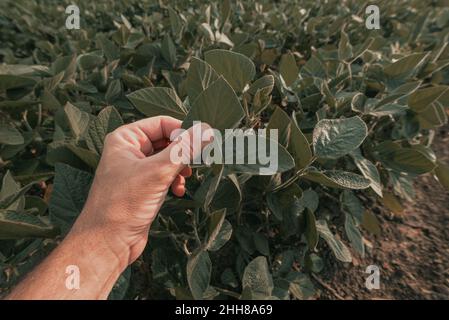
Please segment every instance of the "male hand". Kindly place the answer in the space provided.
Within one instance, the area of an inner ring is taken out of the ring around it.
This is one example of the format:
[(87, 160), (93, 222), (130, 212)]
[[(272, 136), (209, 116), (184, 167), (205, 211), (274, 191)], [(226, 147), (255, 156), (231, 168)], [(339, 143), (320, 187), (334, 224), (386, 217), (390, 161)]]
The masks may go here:
[[(106, 299), (118, 277), (128, 265), (138, 258), (147, 243), (149, 229), (159, 210), (170, 187), (174, 195), (181, 196), (185, 194), (185, 178), (191, 175), (191, 169), (186, 166), (185, 156), (190, 159), (199, 156), (202, 148), (193, 148), (193, 131), (198, 128), (191, 128), (180, 135), (175, 142), (170, 143), (171, 132), (181, 127), (181, 121), (168, 117), (161, 116), (142, 120), (121, 127), (106, 136), (103, 152), (86, 204), (70, 232), (58, 247), (9, 294), (8, 299)], [(68, 266), (75, 266), (79, 272), (79, 287), (74, 289), (67, 285), (68, 276), (66, 272)], [(182, 149), (182, 157), (171, 157), (171, 152)], [(210, 127), (202, 123), (204, 131)]]
[[(108, 134), (105, 140), (102, 156), (85, 206), (72, 231), (73, 232), (87, 228), (91, 229), (95, 228), (110, 248), (121, 260), (125, 259), (127, 264), (132, 263), (142, 252), (146, 244), (150, 226), (163, 203), (170, 186), (173, 193), (178, 196), (183, 196), (185, 192), (185, 177), (189, 177), (192, 172), (191, 168), (182, 163), (174, 163), (170, 156), (171, 149), (178, 143), (184, 144), (190, 142), (193, 128), (183, 133), (181, 137), (170, 144), (170, 136), (173, 131), (181, 127), (181, 121), (170, 117), (161, 116), (145, 119), (123, 126)], [(191, 143), (186, 147), (192, 157), (196, 157), (201, 150), (193, 150)], [(211, 127), (202, 124), (202, 131)], [(187, 133), (191, 136), (186, 138)]]

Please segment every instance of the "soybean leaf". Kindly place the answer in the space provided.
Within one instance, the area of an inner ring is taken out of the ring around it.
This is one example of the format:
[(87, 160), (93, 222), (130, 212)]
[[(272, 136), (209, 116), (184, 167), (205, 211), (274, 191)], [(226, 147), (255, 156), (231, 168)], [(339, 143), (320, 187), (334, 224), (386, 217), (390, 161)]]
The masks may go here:
[(449, 190), (449, 166), (441, 162), (438, 162), (438, 164), (436, 168), (435, 169), (435, 173), (439, 181), (445, 188)]
[(381, 160), (384, 165), (392, 169), (400, 172), (404, 172), (416, 174), (421, 174), (432, 171), (435, 167), (434, 162), (430, 159), (422, 152), (416, 149), (410, 148), (403, 148), (393, 144), (385, 143), (381, 145), (384, 146), (379, 155)]
[(242, 288), (249, 288), (252, 294), (252, 299), (265, 299), (270, 297), (274, 287), (272, 277), (270, 273), (267, 261), (264, 256), (259, 256), (250, 262), (246, 267), (243, 274), (242, 283)]
[(362, 226), (367, 230), (376, 235), (379, 235), (381, 231), (380, 228), (379, 223), (376, 216), (371, 212), (367, 210), (366, 210), (363, 215), (362, 222)]
[[(233, 143), (234, 151), (234, 155), (243, 154), (244, 158), (242, 162), (236, 161), (232, 162), (235, 164), (226, 164), (226, 167), (234, 172), (262, 175), (272, 175), (280, 172), (284, 172), (293, 168), (294, 166), (294, 161), (292, 157), (286, 149), (274, 139), (264, 137), (263, 135), (255, 135), (256, 140), (251, 141), (257, 141), (255, 144), (249, 140), (244, 145), (244, 150), (236, 150), (237, 143)], [(229, 136), (228, 139), (232, 139)]]
[(339, 170), (335, 170), (319, 171), (316, 168), (310, 167), (307, 172), (303, 177), (308, 180), (330, 187), (336, 188), (359, 189), (367, 189), (370, 185), (370, 180), (351, 172), (347, 172)]
[(248, 58), (241, 54), (227, 50), (217, 49), (216, 49), (205, 52), (205, 61), (211, 65), (218, 74), (223, 76), (235, 91), (242, 92), (247, 83), (249, 83), (254, 77), (256, 73), (254, 63)]
[(190, 64), (187, 74), (186, 83), (186, 89), (191, 105), (195, 101), (199, 94), (205, 90), (208, 86), (219, 78), (218, 74), (215, 71), (208, 63), (202, 60), (193, 57)]
[(88, 113), (81, 110), (68, 102), (64, 108), (65, 113), (70, 125), (71, 130), (74, 136), (77, 140), (81, 138), (85, 133), (89, 126), (90, 116)]
[(325, 220), (318, 220), (316, 223), (317, 230), (319, 234), (327, 243), (333, 252), (336, 258), (341, 261), (346, 262), (351, 262), (352, 258), (351, 254), (349, 250), (344, 243), (340, 240), (335, 238), (335, 237), (329, 229), (327, 224)]
[(269, 136), (271, 128), (278, 131), (278, 139), (279, 143), (286, 147), (287, 147), (289, 141), (290, 135), (290, 119), (288, 115), (280, 108), (276, 107), (275, 111), (273, 112), (267, 125), (267, 133)]
[(305, 237), (307, 241), (308, 246), (310, 250), (314, 250), (318, 242), (318, 236), (315, 217), (314, 213), (309, 209), (305, 209), (305, 220), (306, 224)]
[(363, 240), (363, 238), (361, 234), (356, 225), (355, 220), (353, 216), (349, 214), (345, 214), (345, 228), (346, 234), (352, 245), (355, 250), (359, 253), (361, 257), (364, 257), (365, 251)]
[(257, 250), (262, 254), (266, 256), (270, 256), (270, 252), (268, 240), (266, 236), (264, 234), (255, 232), (253, 235), (254, 244)]
[(338, 46), (338, 55), (339, 59), (344, 61), (349, 59), (353, 56), (353, 52), (351, 43), (350, 42), (347, 34), (342, 30), (341, 33), (340, 40)]
[(191, 255), (188, 260), (186, 269), (187, 279), (192, 295), (194, 299), (198, 300), (202, 299), (204, 294), (209, 286), (211, 275), (212, 264), (207, 251), (203, 250), (199, 250)]
[(439, 99), (449, 88), (448, 86), (437, 86), (433, 87), (429, 87), (424, 89), (417, 90), (409, 96), (408, 103), (409, 107), (416, 112), (422, 112), (430, 105)]
[(388, 77), (393, 78), (405, 78), (415, 73), (419, 66), (425, 59), (428, 55), (428, 53), (414, 53), (400, 59), (384, 68), (384, 72)]
[(90, 150), (95, 152), (98, 154), (102, 154), (104, 140), (107, 134), (113, 131), (124, 123), (119, 113), (112, 105), (103, 109), (94, 120), (91, 121), (85, 139), (88, 146)]
[(23, 212), (17, 212), (9, 210), (0, 209), (0, 239), (17, 239), (41, 237), (54, 237), (58, 232), (51, 226), (46, 224), (39, 218), (29, 213)]
[(205, 246), (205, 249), (211, 251), (216, 251), (220, 249), (231, 237), (232, 233), (232, 225), (225, 219), (226, 215), (226, 209), (223, 209), (212, 213), (209, 219), (209, 234), (208, 239)]
[(252, 83), (247, 92), (252, 95), (255, 95), (260, 89), (261, 95), (265, 96), (269, 95), (272, 91), (274, 86), (274, 77), (271, 75), (265, 75)]
[(163, 115), (171, 116), (179, 119), (183, 119), (187, 112), (182, 102), (173, 89), (170, 88), (155, 87), (151, 88), (144, 88), (127, 95), (128, 98), (138, 110), (148, 117)]
[(296, 299), (303, 300), (309, 299), (311, 297), (316, 293), (315, 287), (313, 283), (307, 275), (297, 272), (291, 274), (286, 278), (289, 282), (289, 291)]
[(319, 195), (312, 189), (308, 189), (304, 191), (303, 191), (300, 200), (299, 198), (299, 203), (300, 203), (302, 207), (309, 209), (312, 213), (316, 211), (318, 207), (319, 203)]
[(282, 55), (279, 67), (280, 73), (285, 82), (286, 86), (291, 86), (296, 79), (297, 79), (299, 72), (294, 55), (290, 52), (283, 55)]
[(362, 221), (364, 210), (365, 212), (363, 205), (359, 199), (352, 191), (348, 190), (345, 190), (341, 193), (340, 198), (342, 212), (343, 211), (345, 212), (350, 213), (359, 225)]
[(83, 208), (88, 195), (91, 183), (93, 179), (92, 175), (86, 172), (76, 169), (64, 164), (55, 164), (55, 179), (49, 205), (50, 216), (51, 222), (61, 228), (63, 235), (68, 231)]
[(324, 119), (318, 122), (313, 133), (313, 144), (316, 156), (322, 158), (336, 159), (349, 153), (360, 146), (367, 135), (367, 127), (364, 121), (356, 115), (355, 117), (344, 119)]
[(364, 177), (370, 180), (370, 186), (376, 194), (382, 197), (382, 187), (379, 173), (376, 166), (370, 161), (364, 158), (358, 150), (354, 150), (351, 154), (357, 167), (360, 171)]
[(163, 38), (162, 43), (161, 49), (162, 51), (162, 55), (165, 61), (167, 61), (173, 67), (176, 63), (176, 48), (171, 38), (168, 34)]
[(22, 135), (19, 130), (18, 130), (11, 124), (7, 122), (1, 121), (0, 124), (0, 144), (11, 145), (20, 145), (24, 143), (24, 139)]
[(293, 114), (291, 122), (291, 130), (289, 146), (289, 150), (294, 158), (296, 171), (302, 169), (309, 165), (312, 159), (312, 152), (308, 141), (295, 120), (295, 116)]
[(185, 118), (182, 126), (187, 129), (193, 125), (193, 121), (197, 120), (207, 123), (213, 128), (222, 131), (236, 127), (240, 122), (244, 115), (244, 111), (234, 91), (224, 78), (221, 77), (211, 84), (198, 96)]

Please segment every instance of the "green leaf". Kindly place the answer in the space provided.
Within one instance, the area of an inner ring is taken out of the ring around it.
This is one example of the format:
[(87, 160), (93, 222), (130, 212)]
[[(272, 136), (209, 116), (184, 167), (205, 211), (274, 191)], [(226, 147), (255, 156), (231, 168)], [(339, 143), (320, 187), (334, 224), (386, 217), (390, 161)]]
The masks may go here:
[(308, 189), (304, 191), (303, 190), (301, 197), (299, 201), (302, 207), (309, 209), (312, 213), (316, 211), (318, 207), (319, 203), (319, 195), (312, 189)]
[(205, 61), (210, 64), (219, 75), (222, 75), (236, 92), (242, 92), (247, 83), (249, 83), (254, 77), (256, 72), (254, 64), (251, 60), (242, 54), (227, 50), (217, 49), (216, 49), (205, 52)]
[[(247, 141), (244, 146), (244, 150), (243, 154), (245, 158), (242, 164), (238, 164), (234, 159), (233, 164), (225, 164), (226, 168), (236, 173), (244, 173), (260, 175), (272, 175), (276, 173), (288, 171), (294, 167), (294, 161), (292, 157), (284, 147), (275, 140), (267, 138), (261, 135), (256, 135), (255, 140), (257, 137), (257, 146), (252, 143), (252, 149)], [(233, 144), (234, 150), (234, 158), (237, 153), (236, 148), (236, 140)], [(266, 161), (262, 162), (260, 157), (261, 153), (263, 157), (267, 157)], [(251, 163), (248, 159), (255, 159), (255, 163)], [(265, 146), (265, 155), (262, 151), (264, 150), (261, 146)], [(274, 146), (274, 150), (270, 149)], [(227, 138), (231, 140), (231, 137)]]
[(171, 116), (178, 119), (183, 119), (187, 112), (182, 102), (173, 89), (158, 87), (151, 88), (144, 88), (127, 95), (128, 98), (138, 110), (148, 117), (163, 115)]
[(291, 122), (291, 132), (290, 137), (289, 150), (294, 158), (296, 171), (304, 168), (310, 164), (312, 159), (312, 152), (308, 141), (295, 120), (295, 116), (293, 114)]
[(367, 230), (376, 235), (380, 235), (381, 232), (378, 220), (376, 216), (371, 212), (367, 210), (363, 212), (362, 225), (366, 230)]
[(281, 192), (269, 193), (267, 196), (267, 205), (270, 210), (278, 220), (282, 220), (285, 212), (290, 210), (293, 201), (295, 201), (295, 197), (297, 199), (301, 198), (301, 190), (297, 184), (292, 184), (285, 189)]
[(56, 164), (55, 169), (55, 176), (54, 183), (49, 205), (50, 218), (53, 223), (61, 228), (63, 234), (67, 233), (82, 210), (86, 201), (93, 178), (92, 175), (86, 172), (76, 169), (64, 164)]
[(226, 179), (220, 183), (212, 201), (211, 206), (214, 210), (222, 209), (226, 208), (228, 215), (235, 213), (239, 210), (240, 204), (242, 200), (242, 192), (237, 178), (235, 175), (229, 174), (227, 179)]
[(104, 140), (107, 134), (113, 131), (124, 123), (119, 113), (112, 105), (103, 109), (94, 120), (91, 121), (85, 138), (87, 144), (90, 150), (95, 152), (100, 155), (101, 155), (103, 148)]
[(17, 239), (41, 237), (54, 237), (58, 232), (51, 226), (46, 224), (39, 218), (31, 214), (24, 212), (17, 212), (9, 210), (0, 209), (0, 240), (7, 239)]
[(384, 143), (383, 146), (387, 146), (384, 150), (380, 150), (379, 156), (383, 164), (388, 167), (394, 170), (401, 172), (405, 172), (415, 174), (421, 174), (426, 173), (432, 171), (435, 167), (434, 162), (422, 152), (416, 149), (412, 148), (404, 148), (394, 144), (388, 144)]
[(203, 182), (196, 191), (193, 197), (195, 201), (197, 201), (206, 211), (215, 195), (222, 178), (224, 168), (223, 165), (217, 165), (212, 165), (212, 170), (203, 181)]
[(47, 150), (47, 154), (46, 159), (49, 165), (54, 165), (59, 162), (69, 164), (74, 166), (78, 168), (83, 168), (87, 166), (94, 169), (96, 168), (100, 159), (99, 155), (96, 153), (87, 149), (85, 149), (74, 144), (62, 141), (54, 141), (48, 145)]
[(360, 171), (364, 177), (370, 180), (370, 186), (376, 194), (382, 197), (382, 187), (379, 173), (376, 166), (370, 161), (362, 157), (359, 150), (355, 150), (351, 154), (357, 167)]
[(311, 210), (307, 209), (306, 211), (305, 209), (305, 220), (306, 224), (305, 237), (306, 238), (309, 249), (310, 250), (314, 250), (318, 242), (318, 235), (317, 231), (315, 215), (314, 214)]
[(288, 115), (280, 108), (276, 106), (275, 110), (271, 116), (269, 121), (267, 125), (267, 134), (269, 137), (270, 129), (274, 129), (278, 130), (278, 139), (279, 143), (286, 147), (287, 147), (290, 137), (290, 119)]
[(161, 48), (162, 52), (162, 56), (166, 62), (167, 61), (173, 67), (176, 63), (176, 48), (171, 37), (167, 34), (163, 39)]
[(274, 287), (272, 277), (270, 273), (266, 258), (263, 256), (259, 256), (250, 262), (245, 268), (242, 280), (242, 288), (248, 288), (251, 290), (253, 299), (265, 299), (271, 296)]
[(257, 233), (257, 232), (253, 234), (253, 236), (254, 244), (257, 250), (262, 254), (266, 256), (270, 256), (270, 252), (268, 240), (266, 236), (261, 233)]
[(71, 130), (74, 136), (77, 140), (81, 138), (85, 133), (89, 126), (90, 116), (87, 112), (82, 111), (70, 103), (68, 101), (64, 107), (64, 111), (69, 122)]
[(247, 92), (252, 95), (254, 95), (259, 91), (262, 96), (269, 96), (272, 91), (274, 87), (274, 77), (271, 75), (265, 75), (252, 83)]
[(47, 90), (44, 90), (41, 96), (41, 100), (42, 106), (44, 110), (49, 110), (54, 112), (60, 108), (61, 108), (61, 104), (52, 93)]
[(120, 79), (115, 79), (111, 81), (105, 94), (105, 100), (109, 103), (110, 103), (117, 99), (121, 96), (122, 92), (122, 87)]
[(62, 72), (64, 72), (64, 77), (62, 81), (66, 81), (71, 79), (74, 75), (76, 71), (77, 61), (77, 57), (75, 53), (74, 55), (58, 57), (52, 64), (50, 68), (51, 74), (56, 75)]
[(415, 73), (420, 64), (423, 62), (428, 55), (428, 53), (414, 53), (402, 58), (395, 62), (389, 65), (384, 68), (384, 72), (388, 77), (393, 78), (405, 78)]
[(0, 209), (6, 209), (23, 210), (24, 206), (24, 196), (27, 191), (36, 183), (32, 182), (20, 188), (18, 184), (15, 182), (10, 174), (6, 174), (4, 178), (1, 192), (0, 203)]
[(327, 224), (325, 220), (318, 220), (316, 223), (318, 233), (327, 243), (333, 252), (336, 258), (341, 261), (346, 262), (352, 262), (352, 258), (351, 254), (349, 250), (343, 242), (335, 237), (329, 229)]
[(194, 299), (198, 300), (202, 299), (204, 294), (209, 286), (211, 275), (212, 264), (207, 251), (203, 250), (199, 250), (199, 251), (191, 255), (188, 260), (186, 269), (187, 279), (192, 295)]
[(323, 259), (322, 259), (317, 255), (314, 253), (311, 254), (306, 256), (305, 262), (306, 268), (315, 273), (317, 273), (321, 272), (324, 267), (324, 264)]
[(343, 119), (324, 119), (318, 122), (313, 132), (313, 144), (316, 156), (322, 158), (336, 159), (349, 153), (360, 146), (367, 135), (367, 127), (364, 121), (356, 115), (355, 117)]
[(443, 106), (437, 102), (431, 105), (430, 105), (423, 111), (416, 115), (416, 119), (418, 120), (421, 129), (434, 129), (438, 127), (442, 126), (448, 122), (448, 116)]
[(97, 54), (93, 53), (87, 53), (79, 56), (78, 55), (77, 62), (78, 64), (81, 69), (86, 71), (90, 71), (98, 67), (102, 66), (104, 59), (103, 57)]
[(445, 188), (449, 190), (449, 167), (448, 165), (438, 161), (437, 166), (435, 169), (435, 174), (437, 177), (439, 181)]
[(338, 59), (344, 61), (350, 59), (353, 55), (353, 53), (352, 46), (347, 35), (342, 29), (340, 39), (338, 46)]
[(363, 216), (363, 214), (365, 210), (360, 200), (359, 199), (352, 191), (348, 190), (345, 190), (341, 193), (340, 198), (340, 202), (342, 211), (347, 212), (353, 216), (357, 223), (361, 223)]
[(203, 92), (208, 86), (219, 78), (219, 75), (215, 71), (209, 64), (202, 60), (193, 57), (190, 64), (187, 74), (185, 85), (187, 93), (189, 98), (190, 104), (193, 104), (199, 94)]
[(294, 55), (290, 52), (283, 55), (282, 54), (281, 60), (279, 66), (280, 73), (285, 82), (286, 86), (291, 86), (293, 83), (298, 77), (299, 72)]
[(330, 187), (336, 188), (359, 189), (367, 189), (370, 185), (370, 180), (363, 177), (354, 173), (337, 170), (318, 171), (315, 167), (310, 167), (307, 172), (303, 177), (308, 180)]
[(0, 125), (0, 144), (11, 145), (20, 145), (24, 144), (24, 139), (21, 133), (11, 124), (7, 122), (1, 120)]
[[(17, 196), (17, 194), (21, 193), (21, 189), (20, 185), (14, 178), (10, 171), (8, 170), (3, 177), (2, 182), (2, 187), (0, 191), (0, 203), (3, 203), (0, 206), (1, 209), (6, 209), (10, 210), (21, 211), (24, 209), (25, 201), (23, 194), (21, 196)], [(12, 202), (11, 201), (12, 197), (16, 196), (14, 197), (18, 198)], [(23, 190), (22, 189), (22, 193), (26, 192), (30, 188)], [(6, 203), (8, 198), (10, 203)]]
[(375, 108), (367, 111), (366, 114), (372, 115), (377, 117), (381, 117), (391, 115), (395, 115), (400, 113), (404, 113), (409, 108), (406, 106), (401, 105), (394, 103), (390, 103)]
[(289, 281), (289, 291), (296, 299), (301, 300), (305, 300), (311, 298), (316, 292), (315, 287), (313, 283), (307, 275), (297, 272), (295, 272), (286, 279)]
[(28, 77), (12, 75), (10, 74), (0, 74), (0, 92), (12, 89), (17, 89), (27, 87), (31, 87), (35, 85), (36, 81), (33, 79)]
[(356, 224), (355, 220), (353, 216), (349, 214), (345, 214), (345, 228), (346, 234), (352, 245), (355, 250), (359, 253), (361, 257), (364, 257), (365, 251), (365, 249), (362, 236), (356, 225)]
[(195, 120), (204, 122), (208, 124), (213, 128), (222, 131), (236, 127), (240, 122), (244, 116), (244, 111), (234, 91), (224, 78), (220, 77), (198, 96), (188, 113), (183, 123), (182, 127), (186, 129), (192, 126)]
[(209, 236), (206, 244), (204, 249), (211, 251), (217, 251), (231, 238), (232, 232), (232, 225), (225, 219), (226, 215), (226, 209), (223, 209), (212, 213), (209, 219)]
[(433, 103), (437, 101), (449, 88), (448, 86), (436, 86), (434, 87), (430, 87), (423, 89), (418, 90), (413, 93), (409, 96), (408, 103), (409, 107), (416, 112), (422, 112), (429, 106)]

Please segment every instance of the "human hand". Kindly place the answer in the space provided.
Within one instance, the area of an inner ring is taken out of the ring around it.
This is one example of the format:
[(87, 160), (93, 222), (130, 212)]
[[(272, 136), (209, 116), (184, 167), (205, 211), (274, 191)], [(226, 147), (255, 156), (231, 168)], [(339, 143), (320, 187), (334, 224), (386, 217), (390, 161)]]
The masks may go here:
[[(185, 178), (191, 175), (192, 169), (181, 163), (174, 163), (170, 158), (170, 152), (176, 143), (190, 142), (190, 138), (186, 139), (180, 137), (179, 142), (170, 142), (170, 136), (173, 131), (181, 127), (181, 121), (170, 117), (160, 116), (144, 119), (121, 127), (106, 136), (103, 151), (87, 201), (83, 210), (70, 233), (76, 233), (88, 229), (94, 229), (96, 234), (101, 238), (125, 266), (135, 261), (142, 252), (147, 242), (149, 229), (161, 206), (170, 187), (173, 193), (178, 196), (183, 196), (185, 192)], [(196, 157), (201, 150), (193, 150), (189, 144), (190, 157)], [(192, 134), (192, 127), (182, 135)], [(207, 124), (202, 124), (203, 130), (210, 128)]]

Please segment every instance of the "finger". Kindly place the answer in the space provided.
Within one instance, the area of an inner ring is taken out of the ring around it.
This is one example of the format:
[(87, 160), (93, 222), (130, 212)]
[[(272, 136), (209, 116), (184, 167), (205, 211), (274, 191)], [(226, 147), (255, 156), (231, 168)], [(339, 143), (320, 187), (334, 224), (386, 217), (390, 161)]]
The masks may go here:
[(167, 139), (163, 139), (152, 142), (154, 152), (159, 151), (163, 149), (169, 145), (170, 141)]
[(179, 175), (178, 175), (173, 182), (171, 186), (172, 193), (179, 197), (182, 197), (185, 193), (185, 179), (183, 176)]
[(180, 175), (182, 175), (184, 177), (190, 177), (192, 174), (192, 169), (188, 166), (185, 167), (185, 168), (181, 170)]
[(169, 140), (172, 132), (177, 129), (181, 128), (182, 121), (171, 117), (165, 116), (158, 116), (140, 120), (129, 124), (124, 127), (131, 132), (135, 133), (133, 138), (136, 140), (141, 152), (146, 155), (152, 154), (155, 149), (156, 149), (152, 142), (163, 140)]
[[(149, 157), (146, 160), (148, 164), (154, 166), (155, 163), (163, 167), (164, 174), (174, 178), (178, 174), (193, 160), (201, 156), (202, 149), (210, 142), (201, 140), (202, 132), (205, 132), (211, 128), (207, 123), (200, 123), (186, 130), (185, 130), (166, 148), (160, 152)], [(199, 143), (198, 147), (196, 141), (200, 142)]]

